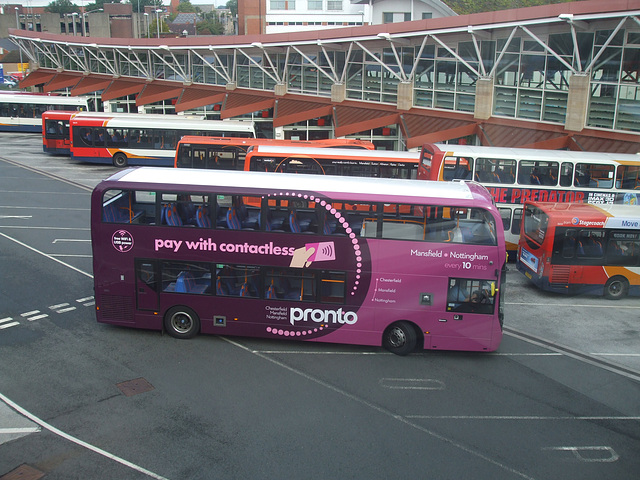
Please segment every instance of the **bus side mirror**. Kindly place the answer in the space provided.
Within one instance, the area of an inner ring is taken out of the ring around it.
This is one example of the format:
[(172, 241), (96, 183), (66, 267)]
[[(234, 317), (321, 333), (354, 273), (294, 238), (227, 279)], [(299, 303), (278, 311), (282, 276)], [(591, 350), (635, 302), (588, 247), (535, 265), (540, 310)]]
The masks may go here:
[(493, 298), (498, 290), (496, 287), (496, 282), (491, 282), (491, 295)]

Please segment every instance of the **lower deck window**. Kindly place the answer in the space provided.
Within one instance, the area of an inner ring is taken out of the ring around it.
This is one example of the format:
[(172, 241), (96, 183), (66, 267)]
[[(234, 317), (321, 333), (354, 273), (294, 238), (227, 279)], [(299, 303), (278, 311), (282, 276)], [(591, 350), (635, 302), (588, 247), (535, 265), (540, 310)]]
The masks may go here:
[(209, 295), (224, 297), (261, 298), (263, 299), (345, 304), (347, 272), (338, 271), (272, 267), (249, 265), (198, 262), (160, 261), (137, 259), (136, 264), (136, 274), (138, 279), (148, 285), (152, 290), (170, 294), (186, 294)]
[(488, 314), (494, 313), (495, 288), (495, 283), (491, 280), (479, 280), (460, 278), (450, 278), (448, 286), (447, 307), (447, 311)]

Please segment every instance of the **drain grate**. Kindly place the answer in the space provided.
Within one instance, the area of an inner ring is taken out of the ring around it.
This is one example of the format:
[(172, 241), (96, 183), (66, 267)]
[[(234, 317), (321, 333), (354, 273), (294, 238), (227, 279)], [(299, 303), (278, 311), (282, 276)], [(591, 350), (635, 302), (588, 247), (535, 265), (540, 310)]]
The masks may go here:
[(122, 392), (126, 396), (132, 396), (154, 390), (154, 387), (147, 381), (143, 378), (139, 378), (116, 384), (116, 385)]
[(44, 477), (45, 473), (28, 465), (24, 464), (10, 472), (0, 477), (0, 480), (37, 480)]

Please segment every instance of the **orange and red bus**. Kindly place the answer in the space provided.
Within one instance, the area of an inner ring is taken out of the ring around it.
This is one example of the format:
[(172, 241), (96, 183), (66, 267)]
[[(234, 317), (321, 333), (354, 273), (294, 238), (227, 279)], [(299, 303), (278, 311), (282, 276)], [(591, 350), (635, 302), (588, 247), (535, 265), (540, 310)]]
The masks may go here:
[(525, 205), (517, 258), (517, 268), (538, 287), (544, 290), (571, 294), (584, 293), (602, 294), (609, 299), (619, 299), (628, 295), (640, 295), (640, 208), (628, 205), (602, 205), (538, 202), (532, 202)]
[(184, 136), (178, 143), (174, 166), (178, 168), (196, 168), (234, 170), (243, 170), (245, 166), (245, 157), (248, 150), (252, 147), (258, 145), (311, 147), (326, 148), (350, 148), (374, 150), (375, 146), (371, 142), (354, 139), (290, 140), (228, 137), (218, 137)]
[(415, 179), (417, 175), (420, 153), (416, 152), (335, 148), (316, 148), (272, 145), (258, 145), (251, 148), (246, 154), (244, 170), (249, 171), (316, 174), (346, 176), (388, 178)]
[(124, 167), (128, 165), (163, 166), (173, 167), (175, 162), (176, 148), (179, 140), (186, 135), (255, 138), (255, 124), (250, 121), (224, 120), (204, 120), (183, 115), (141, 114), (77, 114), (72, 117), (70, 122), (71, 136), (70, 155), (75, 159), (83, 162), (112, 164), (117, 167)]
[(70, 111), (50, 110), (42, 113), (42, 124), (43, 152), (54, 155), (69, 155), (70, 151), (70, 121), (75, 112)]

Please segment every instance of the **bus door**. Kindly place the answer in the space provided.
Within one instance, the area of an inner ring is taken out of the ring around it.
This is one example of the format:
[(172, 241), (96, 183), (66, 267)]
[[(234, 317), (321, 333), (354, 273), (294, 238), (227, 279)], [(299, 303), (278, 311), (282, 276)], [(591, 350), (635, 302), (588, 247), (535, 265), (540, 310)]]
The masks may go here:
[(138, 259), (136, 261), (136, 306), (138, 310), (144, 310), (157, 311), (159, 306), (158, 284), (159, 274), (158, 262), (150, 260)]
[(487, 280), (481, 279), (457, 278), (453, 277), (448, 280), (446, 311), (442, 316), (441, 322), (454, 324), (450, 330), (452, 336), (465, 335), (471, 337), (477, 336), (474, 332), (490, 332), (499, 304), (498, 298), (499, 292), (498, 279)]

